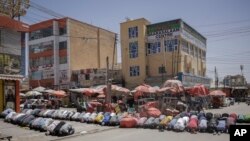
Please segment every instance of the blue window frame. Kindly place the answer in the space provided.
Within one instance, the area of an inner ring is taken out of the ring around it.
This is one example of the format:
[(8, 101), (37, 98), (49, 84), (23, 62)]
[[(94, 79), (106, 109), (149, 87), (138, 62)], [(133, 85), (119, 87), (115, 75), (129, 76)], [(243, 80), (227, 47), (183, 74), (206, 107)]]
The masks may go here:
[(129, 45), (129, 54), (130, 58), (134, 58), (138, 57), (138, 42), (130, 42)]
[(135, 76), (139, 76), (140, 74), (140, 70), (139, 66), (131, 66), (130, 69), (130, 75), (131, 77)]
[(178, 40), (176, 39), (173, 39), (169, 40), (165, 40), (164, 43), (165, 51), (171, 52), (175, 50), (177, 50), (178, 42)]
[(160, 42), (157, 42), (153, 43), (148, 43), (147, 54), (154, 54), (162, 52), (161, 51), (161, 43)]
[(138, 36), (138, 27), (136, 26), (134, 27), (130, 27), (128, 30), (129, 34), (129, 38), (137, 38)]

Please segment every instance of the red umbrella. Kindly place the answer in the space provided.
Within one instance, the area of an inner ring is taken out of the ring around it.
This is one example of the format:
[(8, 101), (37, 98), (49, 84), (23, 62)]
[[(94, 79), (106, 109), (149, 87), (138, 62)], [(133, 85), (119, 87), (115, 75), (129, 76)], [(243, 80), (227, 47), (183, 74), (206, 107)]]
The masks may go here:
[(209, 90), (203, 85), (202, 84), (198, 84), (188, 90), (188, 93), (191, 95), (195, 96), (208, 95), (209, 94)]
[(226, 96), (226, 93), (222, 92), (224, 91), (219, 90), (215, 90), (211, 92), (210, 91), (209, 95), (214, 96)]

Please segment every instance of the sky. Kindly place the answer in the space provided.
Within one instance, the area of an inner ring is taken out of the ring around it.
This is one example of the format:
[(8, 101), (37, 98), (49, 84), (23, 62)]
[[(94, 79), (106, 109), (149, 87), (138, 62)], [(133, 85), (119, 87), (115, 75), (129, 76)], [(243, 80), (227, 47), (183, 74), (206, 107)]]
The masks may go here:
[[(127, 17), (131, 19), (144, 18), (152, 23), (156, 23), (181, 18), (200, 33), (207, 38), (207, 76), (214, 79), (214, 71), (216, 66), (220, 82), (227, 75), (232, 75), (241, 74), (240, 65), (244, 65), (243, 74), (246, 78), (248, 83), (250, 83), (250, 4), (250, 0), (31, 0), (31, 7), (28, 9), (27, 14), (22, 20), (31, 24), (43, 21), (52, 17), (48, 14), (37, 9), (35, 4), (37, 4), (52, 10), (64, 16), (70, 17), (87, 23), (95, 25), (119, 34), (120, 32), (120, 23), (125, 21)], [(119, 51), (118, 56), (119, 63), (121, 55)]]

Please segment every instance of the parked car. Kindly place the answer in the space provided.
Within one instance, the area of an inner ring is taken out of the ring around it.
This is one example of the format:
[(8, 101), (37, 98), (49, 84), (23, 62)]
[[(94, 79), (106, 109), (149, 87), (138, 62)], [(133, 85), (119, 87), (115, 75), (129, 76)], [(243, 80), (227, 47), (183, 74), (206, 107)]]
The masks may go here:
[(227, 97), (223, 99), (223, 106), (225, 107), (230, 106), (230, 102), (231, 102), (228, 97)]
[(249, 105), (250, 105), (250, 97), (247, 97), (246, 100), (246, 104)]
[(229, 97), (230, 103), (230, 105), (234, 105), (235, 103), (235, 98)]

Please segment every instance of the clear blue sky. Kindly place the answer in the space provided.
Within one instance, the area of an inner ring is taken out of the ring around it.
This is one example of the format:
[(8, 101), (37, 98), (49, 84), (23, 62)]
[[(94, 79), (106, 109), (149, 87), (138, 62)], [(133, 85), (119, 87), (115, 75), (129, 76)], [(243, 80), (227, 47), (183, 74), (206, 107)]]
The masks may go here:
[[(243, 72), (247, 79), (248, 83), (250, 82), (250, 0), (30, 0), (36, 3), (63, 15), (110, 30), (119, 34), (120, 30), (120, 23), (125, 21), (126, 16), (132, 19), (142, 18), (143, 17), (153, 23), (161, 22), (174, 19), (181, 18), (207, 38), (207, 75), (212, 78), (214, 78), (214, 67), (216, 66), (218, 71), (220, 81), (226, 75), (231, 75), (240, 74), (240, 64), (244, 65), (244, 69)], [(28, 11), (28, 15), (22, 19), (29, 23), (35, 23), (49, 18), (50, 16), (40, 12), (34, 8), (31, 7)], [(117, 56), (120, 57), (120, 52)]]

